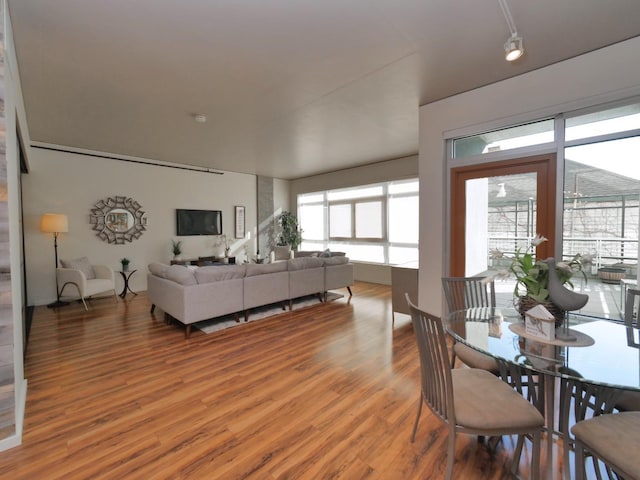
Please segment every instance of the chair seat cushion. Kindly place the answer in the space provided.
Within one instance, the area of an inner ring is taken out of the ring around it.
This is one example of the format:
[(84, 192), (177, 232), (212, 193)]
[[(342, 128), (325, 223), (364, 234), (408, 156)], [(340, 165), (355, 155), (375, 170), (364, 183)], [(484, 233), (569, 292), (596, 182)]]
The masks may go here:
[(623, 412), (614, 414), (606, 414), (576, 423), (571, 430), (574, 435), (585, 447), (611, 466), (617, 467), (625, 473), (635, 475), (640, 471), (640, 428), (640, 412)]
[(112, 281), (107, 279), (93, 279), (91, 280), (87, 280), (86, 285), (86, 291), (84, 292), (84, 296), (87, 297), (95, 295), (99, 293), (109, 293), (113, 294), (114, 289), (114, 285)]
[(472, 368), (487, 370), (493, 373), (498, 373), (498, 364), (494, 358), (486, 354), (480, 352), (460, 342), (456, 342), (453, 348), (457, 358), (458, 358), (466, 365)]
[(544, 426), (544, 418), (537, 409), (511, 387), (486, 370), (467, 368), (452, 370), (455, 415), (457, 424), (471, 430), (479, 430), (490, 436), (492, 430), (501, 435), (508, 431), (516, 432)]

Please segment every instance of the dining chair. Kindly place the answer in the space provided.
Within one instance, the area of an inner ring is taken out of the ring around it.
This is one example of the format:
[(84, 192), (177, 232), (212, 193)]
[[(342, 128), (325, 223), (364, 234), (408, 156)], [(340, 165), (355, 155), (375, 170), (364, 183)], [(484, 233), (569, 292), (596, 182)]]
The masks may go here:
[[(562, 439), (564, 478), (572, 478), (570, 470), (570, 452), (573, 448), (577, 452), (576, 439), (571, 430), (572, 425), (598, 416), (612, 413), (616, 407), (616, 403), (620, 397), (620, 390), (584, 381), (581, 374), (575, 370), (563, 366), (558, 369), (559, 376), (558, 381), (559, 397), (558, 432)], [(594, 469), (598, 469), (597, 459), (594, 459)], [(598, 479), (602, 478), (598, 472)], [(613, 478), (610, 473), (609, 478)]]
[(609, 478), (622, 478), (626, 480), (640, 480), (640, 431), (640, 412), (622, 412), (602, 415), (578, 422), (571, 429), (576, 441), (575, 467), (577, 480), (585, 480), (585, 453), (588, 453), (605, 464)]
[[(457, 433), (492, 436), (503, 435), (518, 435), (518, 440), (510, 471), (515, 474), (518, 468), (525, 435), (532, 436), (533, 448), (531, 460), (531, 478), (536, 479), (540, 478), (540, 454), (541, 434), (544, 424), (544, 418), (537, 409), (502, 380), (485, 370), (473, 368), (452, 369), (449, 357), (444, 329), (441, 319), (418, 309), (405, 294), (409, 308), (418, 348), (421, 373), (421, 386), (418, 410), (411, 438), (414, 443), (424, 401), (434, 414), (448, 426), (448, 448), (446, 474), (447, 480), (452, 478), (455, 455), (455, 441)], [(478, 401), (478, 396), (482, 396), (482, 402)]]
[[(442, 277), (442, 283), (449, 313), (474, 307), (496, 307), (495, 284), (493, 280), (489, 281), (482, 277)], [(470, 367), (483, 369), (498, 374), (498, 366), (495, 359), (453, 339), (451, 359), (451, 365), (455, 367), (455, 361), (458, 357), (461, 362)]]
[[(640, 310), (640, 290), (636, 289), (628, 289), (626, 293), (624, 319), (625, 325), (630, 329), (635, 329), (640, 331), (640, 324), (639, 320)], [(640, 411), (640, 391), (623, 390), (616, 404), (617, 411)], [(633, 330), (630, 334), (634, 335)]]

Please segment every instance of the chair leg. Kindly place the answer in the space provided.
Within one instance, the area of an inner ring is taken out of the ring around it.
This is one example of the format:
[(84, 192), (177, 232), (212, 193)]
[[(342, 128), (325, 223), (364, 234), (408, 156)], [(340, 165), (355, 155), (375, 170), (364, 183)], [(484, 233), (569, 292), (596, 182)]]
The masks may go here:
[(412, 433), (411, 440), (412, 444), (415, 440), (415, 437), (417, 430), (418, 425), (421, 414), (423, 401), (422, 394), (423, 393), (421, 393), (419, 401), (419, 405), (416, 419), (414, 425), (413, 431)]
[(451, 355), (451, 368), (455, 368), (456, 355), (455, 350), (455, 344), (456, 340), (452, 338)]
[(514, 452), (511, 468), (511, 472), (515, 477), (518, 470), (519, 464), (524, 443), (525, 435), (518, 435), (517, 444), (516, 448)]
[(575, 445), (576, 469), (576, 480), (584, 480), (584, 448), (581, 442), (576, 439)]
[(533, 433), (533, 452), (532, 457), (531, 478), (534, 480), (540, 479), (540, 471), (541, 449), (541, 432), (542, 431), (538, 430)]
[(88, 308), (84, 297), (81, 297), (82, 302), (84, 306), (84, 308), (87, 312), (88, 310)]
[(449, 432), (448, 447), (447, 459), (446, 478), (447, 480), (451, 480), (452, 476), (454, 463), (455, 459), (455, 429), (451, 428)]

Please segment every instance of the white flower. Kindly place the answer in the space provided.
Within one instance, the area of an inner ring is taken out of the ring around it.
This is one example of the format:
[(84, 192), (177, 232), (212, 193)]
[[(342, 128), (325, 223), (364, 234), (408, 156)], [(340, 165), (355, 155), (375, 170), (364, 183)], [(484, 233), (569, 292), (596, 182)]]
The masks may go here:
[(572, 273), (572, 269), (570, 265), (568, 263), (564, 262), (560, 261), (562, 262), (557, 262), (556, 267), (559, 269)]
[(542, 243), (549, 240), (547, 238), (539, 234), (538, 234), (532, 239), (531, 244), (532, 246), (536, 247)]
[(510, 276), (510, 272), (506, 269), (499, 269), (496, 274), (496, 278), (503, 280), (508, 279)]
[(504, 253), (501, 250), (497, 249), (492, 249), (490, 252), (490, 258), (493, 259), (497, 259), (502, 258), (504, 257)]
[(500, 269), (493, 274), (482, 278), (481, 283), (486, 284), (488, 284), (497, 279), (502, 280), (509, 278), (510, 274), (509, 270), (504, 269)]
[(583, 265), (588, 264), (593, 264), (594, 254), (585, 254), (580, 257), (580, 261)]

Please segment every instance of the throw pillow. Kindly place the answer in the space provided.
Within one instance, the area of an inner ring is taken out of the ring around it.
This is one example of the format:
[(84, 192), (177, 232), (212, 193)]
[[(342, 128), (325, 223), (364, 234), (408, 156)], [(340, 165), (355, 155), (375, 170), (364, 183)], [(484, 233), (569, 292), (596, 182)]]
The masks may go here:
[(320, 255), (320, 257), (330, 257), (332, 256), (330, 250), (330, 249), (326, 248)]
[(95, 273), (87, 257), (86, 256), (77, 259), (69, 260), (59, 260), (63, 268), (67, 268), (79, 270), (83, 272), (87, 280), (96, 279)]

